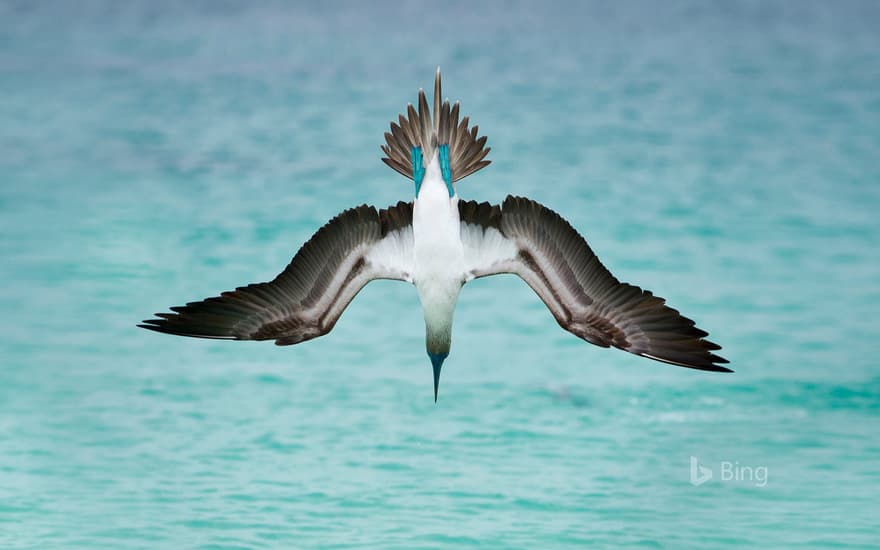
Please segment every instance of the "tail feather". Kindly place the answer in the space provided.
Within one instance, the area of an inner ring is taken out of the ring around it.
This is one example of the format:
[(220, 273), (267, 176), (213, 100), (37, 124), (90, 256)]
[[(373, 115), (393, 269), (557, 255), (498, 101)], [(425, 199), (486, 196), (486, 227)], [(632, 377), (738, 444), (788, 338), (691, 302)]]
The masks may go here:
[[(418, 119), (420, 123), (420, 133), (423, 138), (423, 151), (425, 151), (426, 161), (431, 158), (430, 154), (436, 146), (436, 133), (432, 125), (432, 117), (429, 110), (424, 90), (420, 88), (418, 102)], [(431, 151), (427, 151), (430, 146)]]
[(460, 106), (457, 101), (451, 106), (448, 100), (442, 100), (440, 71), (438, 67), (435, 79), (433, 105), (433, 116), (429, 109), (424, 90), (419, 91), (418, 110), (410, 103), (407, 108), (407, 116), (399, 115), (397, 123), (391, 122), (390, 127), (391, 131), (384, 134), (386, 144), (380, 147), (387, 157), (381, 159), (393, 169), (408, 178), (413, 178), (411, 162), (411, 147), (421, 147), (426, 161), (430, 159), (439, 145), (448, 144), (451, 169), (453, 181), (457, 181), (491, 164), (485, 158), (491, 149), (485, 146), (488, 139), (484, 136), (478, 138), (478, 126), (470, 127), (467, 115), (459, 121)]
[(434, 121), (433, 119), (434, 132), (438, 132), (439, 126), (439, 118), (438, 114), (440, 111), (442, 99), (441, 86), (441, 79), (439, 65), (435, 77), (434, 89), (433, 104)]

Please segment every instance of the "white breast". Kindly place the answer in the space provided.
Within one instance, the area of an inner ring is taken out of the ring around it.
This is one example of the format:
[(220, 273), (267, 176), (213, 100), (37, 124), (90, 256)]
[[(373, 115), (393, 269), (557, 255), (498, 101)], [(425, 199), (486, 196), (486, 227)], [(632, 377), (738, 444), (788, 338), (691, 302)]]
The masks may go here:
[(423, 307), (426, 311), (430, 308), (453, 308), (464, 278), (465, 267), (457, 196), (450, 198), (440, 172), (436, 155), (426, 168), (426, 173), (419, 194), (414, 203), (413, 220), (414, 254), (413, 279), (418, 289)]

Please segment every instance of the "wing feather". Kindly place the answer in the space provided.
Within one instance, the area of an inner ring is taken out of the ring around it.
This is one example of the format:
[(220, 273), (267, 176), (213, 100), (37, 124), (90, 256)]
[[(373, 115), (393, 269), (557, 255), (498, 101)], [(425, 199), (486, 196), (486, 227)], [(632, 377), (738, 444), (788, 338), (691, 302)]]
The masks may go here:
[(244, 340), (261, 340), (274, 339), (278, 345), (294, 344), (325, 334), (331, 330), (346, 307), (363, 286), (373, 279), (394, 279), (411, 281), (412, 263), (412, 203), (401, 203), (378, 212), (374, 207), (365, 205), (345, 211), (326, 224), (302, 247), (282, 273), (270, 282), (247, 285), (204, 300), (170, 308), (173, 313), (158, 313), (155, 319), (145, 320), (141, 327), (160, 332), (193, 337)]
[(659, 361), (701, 370), (730, 371), (721, 365), (729, 361), (713, 353), (721, 347), (705, 338), (708, 333), (696, 327), (694, 322), (666, 304), (664, 299), (636, 286), (620, 282), (601, 263), (582, 236), (561, 216), (536, 202), (524, 198), (508, 196), (500, 208), (487, 203), (461, 202), (459, 206), (468, 279), (502, 273), (512, 273), (521, 277), (541, 297), (562, 328), (589, 342), (604, 347), (614, 347)]

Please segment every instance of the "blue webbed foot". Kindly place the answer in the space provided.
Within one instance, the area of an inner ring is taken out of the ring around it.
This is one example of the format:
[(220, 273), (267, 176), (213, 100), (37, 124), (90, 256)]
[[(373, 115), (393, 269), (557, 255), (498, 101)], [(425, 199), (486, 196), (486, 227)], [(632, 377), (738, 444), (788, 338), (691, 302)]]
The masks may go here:
[(422, 149), (418, 146), (411, 147), (411, 161), (413, 177), (415, 185), (415, 194), (418, 195), (425, 173), (425, 169), (423, 165), (423, 160)]
[(450, 197), (454, 197), (454, 189), (452, 185), (452, 179), (451, 166), (449, 156), (449, 144), (443, 144), (439, 146), (439, 160), (442, 176), (447, 188)]

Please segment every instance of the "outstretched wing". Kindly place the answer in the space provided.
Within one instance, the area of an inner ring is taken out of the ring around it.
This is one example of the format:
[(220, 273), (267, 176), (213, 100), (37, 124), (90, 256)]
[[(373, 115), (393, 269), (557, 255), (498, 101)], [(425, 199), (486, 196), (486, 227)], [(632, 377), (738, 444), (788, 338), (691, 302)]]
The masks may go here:
[(261, 340), (274, 339), (277, 345), (294, 344), (326, 334), (331, 330), (345, 308), (366, 283), (374, 279), (397, 279), (411, 282), (413, 241), (412, 222), (412, 203), (401, 203), (380, 211), (371, 206), (363, 205), (343, 212), (322, 227), (299, 251), (283, 272), (270, 282), (248, 285), (205, 300), (171, 308), (173, 313), (157, 313), (158, 318), (144, 321), (141, 327), (160, 332), (193, 337), (242, 340)]
[(694, 369), (731, 372), (721, 365), (729, 361), (713, 353), (721, 347), (705, 339), (708, 333), (696, 327), (694, 322), (665, 304), (665, 300), (635, 286), (620, 282), (603, 266), (580, 234), (557, 213), (529, 199), (508, 196), (500, 207), (471, 201), (459, 203), (465, 258), (469, 279), (502, 273), (513, 273), (521, 277), (541, 298), (564, 329), (589, 342), (604, 347), (613, 346), (637, 355)]

